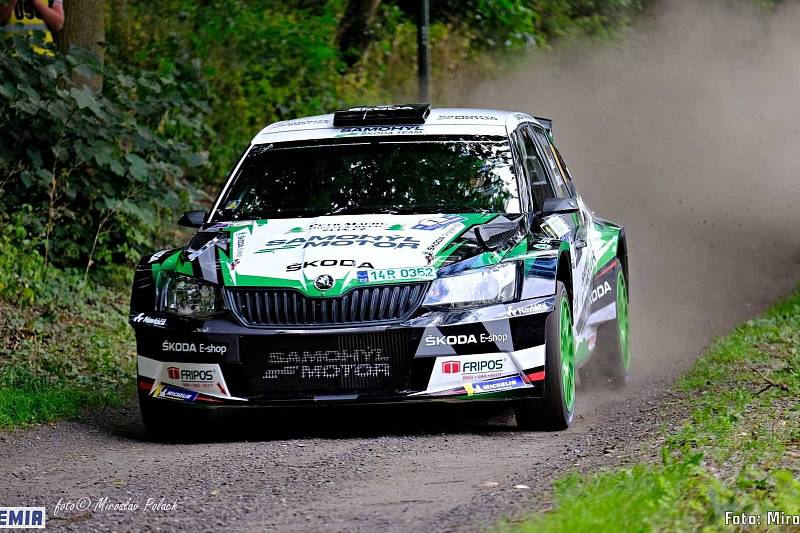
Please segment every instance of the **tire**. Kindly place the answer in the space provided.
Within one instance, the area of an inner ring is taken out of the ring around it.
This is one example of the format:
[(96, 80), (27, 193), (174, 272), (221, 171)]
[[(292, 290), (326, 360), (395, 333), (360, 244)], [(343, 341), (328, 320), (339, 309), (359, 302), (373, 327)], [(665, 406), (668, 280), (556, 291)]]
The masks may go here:
[(628, 307), (629, 300), (626, 280), (620, 264), (614, 268), (615, 289), (616, 319), (598, 327), (595, 351), (588, 365), (587, 374), (591, 377), (593, 382), (602, 381), (612, 389), (618, 389), (623, 387), (630, 381), (631, 371), (631, 358), (630, 331)]
[(201, 408), (193, 408), (185, 406), (174, 400), (154, 400), (145, 393), (139, 390), (139, 403), (142, 420), (149, 437), (154, 440), (177, 442), (193, 441), (200, 437), (208, 426), (208, 412)]
[(567, 429), (572, 423), (574, 416), (576, 375), (575, 360), (575, 344), (569, 296), (564, 284), (558, 281), (554, 309), (545, 321), (545, 343), (546, 349), (544, 396), (540, 399), (523, 399), (516, 402), (514, 408), (518, 428), (525, 430), (537, 429), (555, 431)]

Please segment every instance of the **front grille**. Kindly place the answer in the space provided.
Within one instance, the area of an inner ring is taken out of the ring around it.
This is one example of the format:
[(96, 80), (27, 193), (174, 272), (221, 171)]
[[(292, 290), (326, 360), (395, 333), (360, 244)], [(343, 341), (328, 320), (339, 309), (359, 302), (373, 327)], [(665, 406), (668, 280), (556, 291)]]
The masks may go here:
[(420, 306), (428, 288), (428, 283), (411, 283), (395, 285), (383, 285), (356, 288), (339, 297), (319, 298), (308, 297), (293, 289), (261, 288), (237, 288), (227, 290), (229, 303), (233, 312), (244, 325), (256, 327), (281, 326), (296, 326), (300, 327), (349, 325), (354, 324), (399, 322), (408, 319)]
[(240, 340), (240, 352), (253, 392), (257, 394), (277, 395), (289, 393), (317, 393), (399, 392), (408, 389), (415, 346), (419, 338), (412, 339), (408, 331), (401, 330), (375, 333), (336, 335), (284, 335), (251, 337), (243, 336)]

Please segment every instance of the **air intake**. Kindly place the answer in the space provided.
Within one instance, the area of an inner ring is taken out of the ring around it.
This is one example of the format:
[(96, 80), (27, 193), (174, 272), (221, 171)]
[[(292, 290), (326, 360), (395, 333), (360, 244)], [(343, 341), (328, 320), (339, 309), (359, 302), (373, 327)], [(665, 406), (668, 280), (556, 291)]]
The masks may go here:
[(362, 106), (339, 110), (334, 115), (333, 127), (345, 127), (375, 125), (402, 125), (423, 124), (430, 113), (430, 103), (422, 104), (409, 104), (378, 106)]
[(409, 318), (420, 306), (428, 288), (429, 283), (409, 283), (397, 285), (380, 285), (356, 288), (339, 297), (311, 298), (291, 289), (267, 288), (234, 288), (226, 290), (230, 308), (243, 325), (253, 327), (301, 327), (340, 326), (363, 324), (375, 324), (400, 322)]

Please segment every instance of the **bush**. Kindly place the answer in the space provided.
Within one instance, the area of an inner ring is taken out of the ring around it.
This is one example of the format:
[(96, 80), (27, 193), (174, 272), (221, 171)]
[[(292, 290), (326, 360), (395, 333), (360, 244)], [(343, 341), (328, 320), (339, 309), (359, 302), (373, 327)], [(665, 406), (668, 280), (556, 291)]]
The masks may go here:
[[(95, 261), (131, 262), (160, 239), (157, 231), (164, 217), (173, 218), (176, 211), (197, 195), (185, 177), (183, 169), (201, 167), (207, 163), (189, 144), (201, 136), (205, 103), (188, 97), (174, 78), (142, 72), (133, 77), (112, 67), (103, 67), (90, 55), (80, 52), (50, 57), (33, 52), (28, 37), (12, 33), (13, 38), (0, 39), (0, 218), (10, 213), (25, 213), (18, 221), (27, 236), (41, 236), (43, 260), (63, 266), (88, 265)], [(100, 78), (104, 81), (101, 93), (74, 81)]]
[(131, 278), (130, 270), (122, 267), (104, 268), (98, 271), (102, 284), (89, 280), (85, 283), (82, 269), (60, 269), (44, 264), (44, 257), (37, 251), (40, 243), (17, 224), (31, 214), (23, 212), (0, 226), (0, 319), (0, 429), (78, 416), (85, 408), (119, 404), (130, 396), (135, 375), (135, 344), (127, 320), (127, 301)]
[(156, 10), (149, 4), (124, 1), (114, 3), (114, 16), (110, 21), (108, 39), (116, 47), (109, 59), (126, 69), (145, 69), (176, 77), (186, 83), (196, 83), (199, 75), (208, 83), (212, 113), (207, 116), (207, 143), (211, 165), (202, 182), (215, 188), (256, 133), (270, 122), (305, 115), (326, 112), (342, 103), (337, 84), (342, 66), (335, 44), (339, 1), (327, 2), (211, 0), (207, 2), (187, 2), (180, 0), (162, 0)]

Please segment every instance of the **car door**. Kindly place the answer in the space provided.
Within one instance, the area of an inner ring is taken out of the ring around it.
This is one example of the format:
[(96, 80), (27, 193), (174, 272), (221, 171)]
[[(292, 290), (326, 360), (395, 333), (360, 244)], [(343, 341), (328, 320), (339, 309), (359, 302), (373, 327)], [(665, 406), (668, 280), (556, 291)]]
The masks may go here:
[[(580, 199), (574, 193), (574, 186), (569, 186), (558, 155), (550, 137), (545, 130), (534, 124), (527, 125), (535, 141), (545, 168), (546, 179), (550, 181), (554, 196), (558, 198), (575, 198), (580, 208), (576, 213), (547, 216), (547, 224), (559, 233), (558, 238), (568, 241), (570, 245), (573, 274), (573, 311), (576, 334), (580, 344), (584, 339), (582, 334), (586, 329), (591, 304), (592, 276), (595, 260), (594, 255), (588, 246), (588, 232), (592, 222), (591, 214)], [(580, 345), (577, 355), (579, 360), (588, 355)]]
[[(539, 213), (546, 199), (556, 198), (556, 194), (567, 194), (565, 187), (555, 188), (552, 178), (546, 169), (548, 165), (543, 147), (539, 145), (536, 139), (536, 133), (528, 123), (522, 123), (513, 136), (519, 158), (520, 173), (525, 179), (525, 184), (528, 189), (531, 202), (530, 208), (532, 213)], [(566, 241), (570, 246), (572, 263), (570, 267), (573, 271), (577, 265), (577, 255), (574, 250), (575, 232), (576, 227), (570, 215), (553, 214), (536, 218), (532, 227), (533, 233), (543, 233), (551, 238)]]

